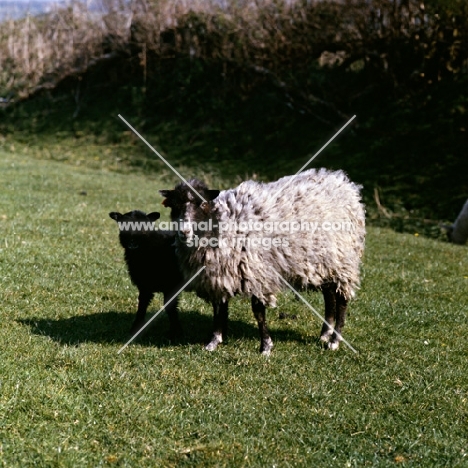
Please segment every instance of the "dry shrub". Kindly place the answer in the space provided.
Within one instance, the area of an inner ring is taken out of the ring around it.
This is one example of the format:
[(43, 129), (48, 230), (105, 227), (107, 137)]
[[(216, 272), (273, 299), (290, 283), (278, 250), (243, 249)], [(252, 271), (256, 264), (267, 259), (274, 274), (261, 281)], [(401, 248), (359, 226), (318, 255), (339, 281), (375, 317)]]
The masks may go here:
[(12, 93), (21, 98), (29, 95), (40, 89), (55, 87), (59, 81), (68, 76), (81, 74), (98, 61), (119, 54), (128, 55), (132, 50), (133, 42), (147, 43), (151, 49), (159, 42), (159, 35), (164, 29), (173, 25), (177, 17), (193, 9), (193, 4), (186, 1), (172, 1), (166, 0), (151, 4), (143, 0), (132, 3), (116, 0), (105, 0), (105, 14), (89, 11), (84, 3), (74, 2), (72, 6), (64, 8), (56, 8), (53, 12), (35, 18), (29, 16), (20, 20), (10, 20), (3, 23), (0, 35), (0, 92), (4, 95)]
[(109, 56), (136, 57), (144, 72), (152, 68), (149, 62), (183, 56), (222, 63), (227, 74), (231, 70), (249, 72), (249, 79), (267, 79), (290, 94), (295, 92), (304, 101), (317, 99), (308, 88), (309, 70), (319, 66), (337, 67), (345, 70), (364, 71), (369, 87), (382, 82), (393, 88), (437, 81), (467, 70), (467, 52), (468, 7), (465, 1), (388, 0), (300, 1), (276, 0), (232, 1), (223, 6), (210, 1), (136, 0), (130, 4), (116, 0), (107, 0), (105, 15), (99, 15), (87, 11), (84, 5), (77, 3), (44, 16), (5, 23), (0, 36), (0, 93), (15, 92), (20, 98), (44, 87), (53, 87), (64, 77), (85, 72), (89, 65)]

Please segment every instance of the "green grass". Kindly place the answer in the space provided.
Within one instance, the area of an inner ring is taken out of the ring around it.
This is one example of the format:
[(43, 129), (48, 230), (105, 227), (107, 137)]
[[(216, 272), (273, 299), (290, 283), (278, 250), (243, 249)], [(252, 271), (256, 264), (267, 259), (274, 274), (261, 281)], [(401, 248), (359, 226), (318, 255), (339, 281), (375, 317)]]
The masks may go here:
[[(123, 174), (101, 169), (41, 160), (11, 151), (0, 153), (0, 269), (2, 292), (0, 343), (0, 465), (7, 467), (148, 466), (154, 467), (215, 466), (297, 467), (412, 466), (468, 466), (466, 442), (468, 434), (467, 320), (468, 304), (468, 265), (466, 249), (419, 236), (369, 228), (361, 289), (351, 305), (344, 336), (360, 352), (357, 356), (344, 346), (337, 353), (323, 351), (317, 342), (320, 325), (307, 308), (287, 293), (280, 297), (278, 308), (269, 312), (269, 326), (276, 345), (269, 360), (258, 354), (259, 339), (247, 300), (232, 300), (229, 340), (212, 354), (202, 349), (211, 327), (211, 308), (192, 294), (184, 294), (181, 301), (181, 318), (187, 337), (177, 345), (166, 341), (167, 317), (159, 317), (152, 332), (117, 354), (124, 343), (136, 308), (136, 292), (126, 273), (115, 223), (108, 216), (108, 211), (136, 209), (164, 211), (157, 189), (170, 187), (176, 180), (165, 172)], [(323, 303), (319, 295), (310, 294), (306, 298), (321, 311)], [(279, 312), (298, 315), (298, 319), (279, 320)], [(150, 309), (155, 312), (162, 304), (158, 296)]]

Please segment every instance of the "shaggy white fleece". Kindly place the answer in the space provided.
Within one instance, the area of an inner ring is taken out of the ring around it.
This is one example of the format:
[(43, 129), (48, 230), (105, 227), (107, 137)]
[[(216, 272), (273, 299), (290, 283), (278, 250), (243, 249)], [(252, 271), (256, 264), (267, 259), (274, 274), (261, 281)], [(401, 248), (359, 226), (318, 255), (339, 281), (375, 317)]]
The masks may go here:
[[(224, 302), (235, 295), (255, 296), (266, 306), (276, 306), (276, 294), (285, 287), (278, 275), (299, 287), (315, 286), (319, 288), (326, 283), (336, 283), (338, 292), (347, 300), (353, 296), (359, 285), (359, 270), (365, 242), (365, 210), (360, 198), (360, 187), (349, 180), (344, 172), (312, 169), (295, 176), (286, 176), (273, 183), (245, 182), (235, 188), (221, 192), (217, 198), (209, 203), (209, 211), (190, 195), (191, 202), (185, 204), (180, 217), (187, 222), (198, 222), (211, 219), (225, 226), (243, 222), (278, 223), (283, 222), (314, 223), (315, 231), (283, 232), (277, 230), (272, 233), (261, 230), (219, 232), (217, 226), (210, 232), (197, 232), (198, 236), (219, 237), (227, 241), (228, 247), (189, 247), (187, 239), (177, 240), (177, 251), (185, 278), (190, 278), (203, 266), (207, 267), (195, 280), (192, 286), (200, 296), (210, 301)], [(277, 239), (276, 244), (267, 249), (260, 241), (264, 238)], [(237, 242), (240, 236), (245, 242)], [(258, 239), (249, 244), (249, 240)]]

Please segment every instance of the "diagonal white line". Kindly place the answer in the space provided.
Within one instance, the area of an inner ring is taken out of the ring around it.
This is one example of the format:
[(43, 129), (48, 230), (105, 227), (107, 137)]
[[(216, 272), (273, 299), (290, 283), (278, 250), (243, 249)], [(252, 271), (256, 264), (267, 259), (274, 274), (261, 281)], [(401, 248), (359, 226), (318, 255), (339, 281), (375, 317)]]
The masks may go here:
[(334, 136), (327, 141), (314, 155), (314, 156), (307, 161), (290, 179), (284, 186), (273, 195), (272, 200), (286, 187), (295, 179), (297, 175), (305, 169), (323, 150), (342, 132), (356, 117), (356, 115), (354, 115), (341, 129), (336, 132)]
[(207, 202), (203, 196), (179, 173), (152, 145), (128, 122), (118, 113), (118, 117), (138, 136), (157, 156), (177, 175), (184, 183), (188, 185), (195, 194), (199, 196), (202, 201)]
[[(306, 304), (309, 308), (321, 321), (329, 326), (330, 326), (320, 314), (302, 297), (296, 289), (292, 286), (280, 275), (275, 271), (278, 275), (282, 282), (289, 287), (302, 302)], [(354, 347), (346, 340), (342, 337), (342, 335), (335, 330), (334, 331), (334, 332), (353, 352), (357, 354), (358, 353)]]
[(117, 354), (119, 354), (138, 336), (166, 307), (169, 304), (189, 285), (207, 266), (203, 266), (188, 282), (184, 284), (177, 293), (175, 293), (173, 297), (168, 301), (164, 305), (153, 317), (149, 320), (144, 325), (136, 334), (132, 336), (130, 340), (125, 343), (119, 350)]

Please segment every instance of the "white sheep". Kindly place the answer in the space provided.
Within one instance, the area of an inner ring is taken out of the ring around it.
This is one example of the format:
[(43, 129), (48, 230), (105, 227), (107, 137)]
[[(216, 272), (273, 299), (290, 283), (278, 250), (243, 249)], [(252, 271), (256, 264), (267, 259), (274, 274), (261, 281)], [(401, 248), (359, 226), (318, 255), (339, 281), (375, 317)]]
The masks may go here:
[[(170, 207), (172, 220), (182, 222), (182, 227), (175, 245), (182, 272), (187, 280), (203, 266), (207, 268), (193, 281), (193, 287), (199, 296), (213, 303), (223, 304), (236, 294), (251, 296), (254, 314), (257, 320), (261, 337), (261, 353), (269, 354), (273, 345), (265, 320), (265, 306), (276, 306), (276, 295), (285, 287), (282, 278), (298, 288), (312, 286), (321, 290), (325, 300), (325, 321), (321, 333), (321, 339), (331, 349), (337, 349), (341, 340), (341, 330), (344, 325), (347, 306), (359, 285), (359, 273), (365, 238), (365, 209), (360, 200), (360, 187), (350, 181), (344, 172), (312, 169), (295, 176), (286, 176), (273, 183), (244, 182), (236, 188), (220, 192), (208, 189), (203, 183), (195, 179), (189, 181), (190, 186), (181, 183), (172, 190), (163, 190), (164, 206)], [(213, 350), (223, 340), (216, 328), (207, 349)], [(197, 191), (206, 201), (200, 200)]]
[(456, 244), (462, 245), (466, 243), (468, 239), (468, 200), (467, 200), (458, 216), (453, 225), (448, 226), (448, 235), (450, 241)]

